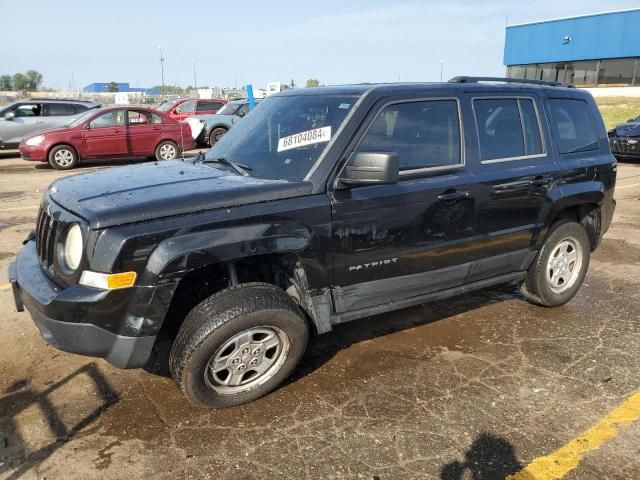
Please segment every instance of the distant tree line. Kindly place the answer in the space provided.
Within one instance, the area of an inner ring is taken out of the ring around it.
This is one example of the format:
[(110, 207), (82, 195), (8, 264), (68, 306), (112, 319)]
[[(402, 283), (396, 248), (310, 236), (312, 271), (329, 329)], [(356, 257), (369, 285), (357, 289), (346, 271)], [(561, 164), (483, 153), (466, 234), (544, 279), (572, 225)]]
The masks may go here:
[(24, 73), (17, 73), (12, 76), (10, 75), (0, 75), (0, 91), (37, 91), (41, 88), (43, 77), (41, 73), (35, 70), (28, 70)]

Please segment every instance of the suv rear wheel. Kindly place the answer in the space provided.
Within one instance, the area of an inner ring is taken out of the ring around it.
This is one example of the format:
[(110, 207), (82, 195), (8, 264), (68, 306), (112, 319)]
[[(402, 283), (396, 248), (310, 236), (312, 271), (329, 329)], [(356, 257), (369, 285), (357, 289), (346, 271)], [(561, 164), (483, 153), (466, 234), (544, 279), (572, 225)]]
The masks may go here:
[(585, 230), (579, 223), (568, 221), (563, 221), (555, 224), (529, 270), (521, 290), (526, 299), (532, 303), (542, 306), (551, 307), (562, 305), (568, 302), (575, 296), (582, 284), (587, 272), (590, 258), (590, 244), (588, 236)]
[(214, 146), (220, 139), (225, 134), (226, 134), (228, 130), (222, 127), (217, 127), (212, 130), (209, 136), (209, 142), (210, 146)]
[(49, 164), (54, 168), (60, 170), (67, 170), (75, 167), (78, 162), (78, 156), (74, 148), (68, 145), (58, 145), (49, 151), (48, 160)]
[(270, 392), (289, 376), (302, 357), (308, 340), (308, 326), (300, 307), (282, 290), (272, 285), (259, 283), (251, 283), (232, 287), (210, 296), (199, 304), (187, 315), (172, 346), (169, 361), (173, 378), (187, 399), (197, 406), (221, 408), (242, 404), (259, 398)]

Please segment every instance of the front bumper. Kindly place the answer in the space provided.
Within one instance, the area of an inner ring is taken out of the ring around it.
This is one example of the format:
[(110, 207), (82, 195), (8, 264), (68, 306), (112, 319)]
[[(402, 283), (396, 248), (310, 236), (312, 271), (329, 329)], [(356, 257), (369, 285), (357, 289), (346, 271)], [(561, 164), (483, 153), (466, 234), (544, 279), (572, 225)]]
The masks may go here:
[(146, 364), (156, 339), (156, 335), (138, 336), (125, 336), (102, 328), (94, 324), (59, 320), (61, 313), (76, 312), (78, 319), (92, 319), (92, 313), (104, 311), (104, 304), (109, 292), (78, 286), (66, 289), (62, 289), (50, 280), (42, 271), (38, 261), (34, 241), (26, 243), (15, 261), (9, 265), (9, 276), (13, 289), (15, 303), (18, 311), (27, 309), (45, 341), (58, 349), (72, 353), (104, 358), (113, 365), (120, 368), (140, 368)]
[(23, 160), (36, 161), (44, 162), (47, 161), (46, 156), (46, 149), (42, 148), (42, 145), (34, 146), (35, 147), (28, 146), (22, 141), (19, 146), (20, 155)]

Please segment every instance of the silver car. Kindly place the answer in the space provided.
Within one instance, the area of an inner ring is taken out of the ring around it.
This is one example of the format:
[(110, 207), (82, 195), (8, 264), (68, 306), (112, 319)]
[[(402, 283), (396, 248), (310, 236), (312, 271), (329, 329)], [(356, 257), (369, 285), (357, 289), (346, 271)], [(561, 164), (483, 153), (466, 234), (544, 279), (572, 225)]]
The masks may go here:
[(76, 100), (30, 99), (15, 102), (0, 108), (0, 149), (16, 149), (24, 136), (39, 130), (64, 126), (69, 123), (76, 117), (90, 109), (100, 107), (100, 104), (90, 101)]

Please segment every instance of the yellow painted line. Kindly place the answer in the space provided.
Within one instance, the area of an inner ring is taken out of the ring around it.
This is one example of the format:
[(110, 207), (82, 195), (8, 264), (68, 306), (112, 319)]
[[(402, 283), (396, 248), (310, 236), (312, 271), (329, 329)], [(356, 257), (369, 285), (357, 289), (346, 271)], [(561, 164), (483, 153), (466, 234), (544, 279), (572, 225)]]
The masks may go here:
[(5, 283), (7, 284), (0, 284), (0, 290), (6, 290), (11, 288), (11, 284), (9, 283)]
[(0, 212), (14, 211), (31, 209), (35, 209), (39, 208), (39, 205), (29, 205), (31, 206), (13, 207), (1, 209), (0, 208)]
[(594, 426), (569, 442), (558, 450), (549, 455), (537, 458), (522, 470), (512, 475), (507, 476), (505, 480), (558, 480), (576, 468), (587, 453), (596, 450), (610, 440), (617, 436), (620, 430), (640, 419), (640, 391), (629, 397), (620, 405), (608, 414)]
[(616, 187), (616, 190), (618, 190), (630, 188), (636, 187), (640, 186), (640, 183), (634, 183), (636, 184), (625, 185)]

